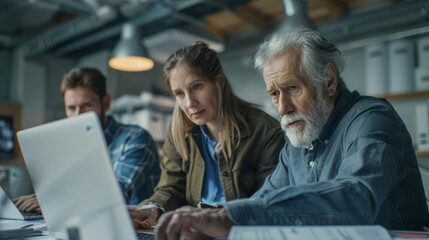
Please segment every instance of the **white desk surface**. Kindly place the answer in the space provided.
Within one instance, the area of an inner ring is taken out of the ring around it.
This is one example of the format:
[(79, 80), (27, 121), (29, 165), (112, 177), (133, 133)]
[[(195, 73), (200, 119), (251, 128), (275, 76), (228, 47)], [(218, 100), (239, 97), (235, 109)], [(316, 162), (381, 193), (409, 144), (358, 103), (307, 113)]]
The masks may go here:
[[(0, 219), (0, 231), (3, 230), (7, 230), (18, 229), (31, 224), (34, 226), (29, 226), (28, 228), (35, 226), (36, 228), (44, 230), (47, 228), (43, 228), (44, 224), (44, 220), (35, 220), (31, 221), (17, 220), (4, 219)], [(414, 239), (425, 240), (429, 240), (429, 234), (426, 232), (411, 232), (393, 231), (389, 231), (389, 232), (392, 236), (392, 240), (405, 240)], [(46, 235), (47, 236), (37, 236), (24, 238), (20, 238), (20, 239), (27, 240), (56, 240), (56, 239), (50, 236)], [(428, 237), (424, 238), (423, 239), (421, 235), (419, 236), (416, 235), (420, 233), (424, 233), (428, 234)], [(0, 238), (1, 240), (1, 235)]]

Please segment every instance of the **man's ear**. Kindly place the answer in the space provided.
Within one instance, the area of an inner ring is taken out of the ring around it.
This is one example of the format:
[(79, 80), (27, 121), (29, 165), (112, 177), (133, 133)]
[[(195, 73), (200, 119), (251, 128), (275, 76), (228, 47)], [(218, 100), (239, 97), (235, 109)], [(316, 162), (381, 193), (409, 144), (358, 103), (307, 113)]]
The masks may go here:
[(327, 93), (330, 97), (335, 96), (339, 80), (339, 77), (337, 71), (335, 67), (332, 63), (329, 63), (325, 66), (325, 70), (330, 79), (326, 84), (325, 83)]
[(108, 94), (107, 94), (103, 97), (102, 102), (103, 108), (106, 113), (109, 110), (111, 102), (111, 96)]

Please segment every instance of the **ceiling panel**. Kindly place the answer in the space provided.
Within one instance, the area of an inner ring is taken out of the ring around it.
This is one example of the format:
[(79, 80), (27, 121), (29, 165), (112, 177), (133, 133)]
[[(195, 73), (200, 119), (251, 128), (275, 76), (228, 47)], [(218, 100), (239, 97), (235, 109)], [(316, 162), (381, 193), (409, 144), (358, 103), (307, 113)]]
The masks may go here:
[[(110, 48), (118, 39), (121, 25), (129, 20), (140, 26), (144, 37), (164, 31), (170, 28), (189, 29), (196, 31), (204, 31), (215, 35), (222, 41), (228, 41), (244, 33), (255, 31), (264, 34), (282, 21), (285, 17), (282, 0), (128, 0), (0, 0), (0, 48), (12, 48), (18, 46), (33, 46), (40, 47), (38, 51), (32, 52), (37, 54), (47, 52), (74, 56), (103, 48)], [(372, 16), (380, 15), (380, 19), (370, 21), (377, 23), (389, 18), (399, 20), (386, 23), (392, 29), (410, 28), (426, 24), (428, 18), (422, 9), (428, 10), (428, 1), (422, 0), (308, 0), (308, 15), (325, 33), (342, 36), (336, 39), (346, 41), (367, 34), (381, 32), (369, 24), (360, 25), (359, 33), (353, 34), (354, 23), (367, 21)], [(99, 17), (99, 8), (94, 9), (94, 5), (98, 7), (103, 6), (110, 11), (115, 11), (114, 19), (99, 23), (96, 28), (81, 32), (72, 30), (84, 26)], [(55, 42), (49, 40), (53, 36), (59, 40)], [(367, 28), (366, 32), (360, 28)]]

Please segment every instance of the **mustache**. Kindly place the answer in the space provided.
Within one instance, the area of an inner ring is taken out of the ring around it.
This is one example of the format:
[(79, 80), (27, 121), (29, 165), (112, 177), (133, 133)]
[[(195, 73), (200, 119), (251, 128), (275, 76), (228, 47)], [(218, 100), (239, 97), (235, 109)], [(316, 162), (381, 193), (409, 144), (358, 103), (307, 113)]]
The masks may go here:
[(299, 120), (303, 120), (306, 121), (306, 117), (303, 114), (299, 113), (292, 113), (294, 114), (290, 114), (282, 116), (281, 121), (281, 126), (284, 131), (286, 130), (288, 124), (295, 122)]

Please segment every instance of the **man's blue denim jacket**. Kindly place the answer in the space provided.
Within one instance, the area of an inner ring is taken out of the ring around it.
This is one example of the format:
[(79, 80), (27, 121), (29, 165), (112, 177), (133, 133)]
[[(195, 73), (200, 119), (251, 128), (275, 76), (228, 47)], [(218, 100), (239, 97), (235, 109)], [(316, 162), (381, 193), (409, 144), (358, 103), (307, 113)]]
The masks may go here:
[(350, 225), (379, 224), (389, 229), (408, 230), (421, 230), (427, 220), (428, 212), (420, 174), (411, 138), (404, 124), (391, 105), (386, 101), (372, 97), (361, 96), (358, 92), (351, 92), (343, 87), (336, 102), (335, 107), (319, 138), (313, 142), (313, 149), (297, 148), (287, 142), (280, 155), (280, 160), (276, 169), (266, 180), (262, 188), (249, 199), (231, 201), (223, 204), (233, 222), (242, 225)]
[(109, 117), (109, 121), (108, 126), (104, 129), (105, 136), (109, 151), (114, 173), (124, 196), (126, 203), (132, 205), (136, 205), (145, 199), (149, 198), (154, 192), (154, 188), (158, 182), (160, 175), (159, 157), (157, 147), (155, 142), (149, 133), (141, 127), (134, 125), (127, 125), (116, 122), (113, 117)]

